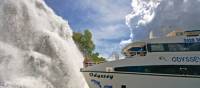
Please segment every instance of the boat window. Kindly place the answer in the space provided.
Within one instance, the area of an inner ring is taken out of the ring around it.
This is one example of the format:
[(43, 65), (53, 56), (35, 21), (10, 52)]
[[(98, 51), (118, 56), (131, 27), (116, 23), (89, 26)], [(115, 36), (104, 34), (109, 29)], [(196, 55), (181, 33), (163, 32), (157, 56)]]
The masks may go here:
[(200, 51), (200, 43), (162, 43), (160, 44), (148, 44), (147, 48), (148, 46), (148, 51), (151, 52), (179, 52), (194, 51)]
[(169, 44), (166, 44), (166, 47), (169, 47), (166, 49), (169, 49), (165, 51), (168, 51), (172, 52), (181, 51), (186, 51), (187, 49), (188, 48), (184, 47), (184, 42), (183, 44), (179, 43), (173, 43)]
[(128, 50), (130, 51), (146, 51), (145, 48), (146, 47), (133, 47)]
[(189, 51), (200, 51), (200, 43), (190, 43), (185, 45), (186, 47), (186, 49), (187, 47)]
[(151, 51), (156, 51), (154, 52), (159, 51), (165, 51), (164, 46), (164, 44), (151, 44), (150, 49), (151, 47)]
[(117, 67), (114, 69), (115, 71), (124, 72), (134, 72), (147, 73), (151, 73), (164, 74), (168, 74), (183, 75), (200, 75), (200, 65), (158, 65), (156, 66), (131, 66), (121, 67)]
[(127, 56), (136, 56), (134, 55), (141, 56), (145, 56), (146, 54), (146, 46), (142, 46), (140, 47), (133, 47), (129, 49), (128, 50), (128, 54), (124, 54)]

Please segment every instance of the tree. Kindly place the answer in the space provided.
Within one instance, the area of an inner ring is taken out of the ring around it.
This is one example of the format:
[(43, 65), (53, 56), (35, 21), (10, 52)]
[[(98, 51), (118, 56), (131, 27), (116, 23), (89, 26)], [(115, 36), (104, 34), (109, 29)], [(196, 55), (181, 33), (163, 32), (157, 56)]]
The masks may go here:
[(73, 36), (72, 37), (76, 44), (83, 53), (84, 49), (83, 44), (84, 43), (83, 38), (82, 40), (83, 36), (81, 33), (77, 32), (73, 32)]
[(99, 53), (94, 53), (91, 55), (91, 59), (92, 58), (94, 62), (99, 63), (97, 62), (105, 61), (105, 58), (99, 56)]
[(78, 46), (81, 51), (82, 53), (83, 51), (84, 56), (91, 55), (93, 51), (95, 48), (95, 46), (92, 40), (92, 34), (89, 30), (85, 30), (84, 33), (84, 34), (78, 32), (74, 32), (73, 34), (73, 38), (75, 42)]
[(85, 30), (84, 33), (83, 37), (84, 45), (85, 53), (89, 55), (91, 55), (93, 51), (95, 48), (95, 46), (92, 40), (92, 34), (89, 30)]
[(84, 31), (83, 34), (78, 32), (73, 32), (73, 39), (78, 47), (79, 47), (80, 51), (83, 53), (85, 58), (87, 59), (89, 58), (93, 60), (95, 62), (104, 61), (106, 60), (102, 57), (99, 57), (99, 53), (93, 53), (95, 48), (95, 46), (92, 40), (92, 34), (88, 29)]

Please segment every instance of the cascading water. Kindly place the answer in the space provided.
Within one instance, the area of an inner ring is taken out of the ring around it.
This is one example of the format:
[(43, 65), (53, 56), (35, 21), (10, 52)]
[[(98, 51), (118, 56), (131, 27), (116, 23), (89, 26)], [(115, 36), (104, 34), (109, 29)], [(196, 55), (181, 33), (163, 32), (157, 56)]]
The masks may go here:
[[(132, 0), (132, 12), (126, 16), (126, 24), (130, 27), (131, 31), (131, 39), (134, 40), (147, 38), (152, 37), (159, 37), (164, 36), (168, 33), (174, 30), (199, 30), (200, 26), (199, 24), (200, 22), (200, 4), (200, 0)], [(134, 35), (135, 37), (132, 36)]]
[(66, 21), (59, 17), (55, 15), (51, 9), (47, 7), (43, 0), (1, 0), (0, 5), (0, 88), (87, 88), (87, 85), (82, 75), (79, 71), (82, 66), (83, 57), (76, 47), (71, 37), (72, 36), (72, 32)]

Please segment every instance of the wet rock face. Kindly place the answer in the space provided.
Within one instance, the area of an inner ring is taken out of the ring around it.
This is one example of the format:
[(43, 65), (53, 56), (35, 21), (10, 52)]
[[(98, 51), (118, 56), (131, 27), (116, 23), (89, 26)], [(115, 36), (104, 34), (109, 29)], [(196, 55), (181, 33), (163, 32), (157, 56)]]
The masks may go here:
[(87, 86), (82, 74), (78, 71), (82, 66), (83, 57), (75, 45), (71, 37), (72, 36), (72, 32), (67, 22), (61, 18), (55, 15), (53, 11), (41, 0), (2, 0), (0, 4), (0, 65), (0, 87), (3, 88), (86, 88)]

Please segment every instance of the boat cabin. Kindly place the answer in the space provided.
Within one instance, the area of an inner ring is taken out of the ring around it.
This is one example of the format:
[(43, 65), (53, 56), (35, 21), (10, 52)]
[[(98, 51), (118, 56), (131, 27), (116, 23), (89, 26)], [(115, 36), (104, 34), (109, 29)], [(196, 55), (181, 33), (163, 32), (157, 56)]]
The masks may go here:
[(147, 54), (147, 52), (180, 52), (199, 52), (200, 50), (200, 32), (199, 30), (195, 30), (195, 31), (175, 32), (170, 33), (170, 35), (176, 35), (174, 36), (167, 37), (161, 38), (151, 39), (143, 41), (136, 42), (128, 44), (127, 46), (122, 49), (122, 53), (127, 57), (140, 56), (146, 56)]

